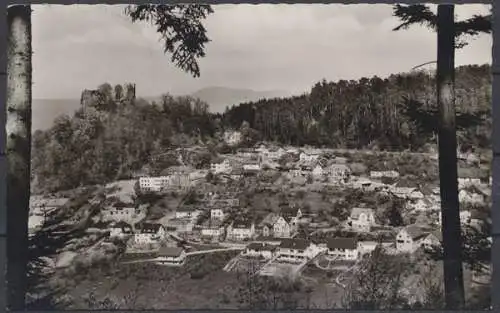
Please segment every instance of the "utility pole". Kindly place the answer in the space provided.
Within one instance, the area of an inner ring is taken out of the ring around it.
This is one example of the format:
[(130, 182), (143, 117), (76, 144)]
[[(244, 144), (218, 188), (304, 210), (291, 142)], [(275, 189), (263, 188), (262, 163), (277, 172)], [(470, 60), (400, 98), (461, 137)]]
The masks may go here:
[(437, 35), (438, 39), (437, 48), (437, 102), (439, 109), (438, 142), (439, 150), (439, 167), (443, 241), (444, 255), (444, 283), (446, 308), (450, 310), (458, 310), (464, 307), (464, 289), (462, 263), (462, 247), (461, 228), (459, 212), (457, 161), (457, 146), (455, 116), (455, 89), (454, 84), (455, 62), (454, 58), (455, 40), (454, 5), (438, 5)]

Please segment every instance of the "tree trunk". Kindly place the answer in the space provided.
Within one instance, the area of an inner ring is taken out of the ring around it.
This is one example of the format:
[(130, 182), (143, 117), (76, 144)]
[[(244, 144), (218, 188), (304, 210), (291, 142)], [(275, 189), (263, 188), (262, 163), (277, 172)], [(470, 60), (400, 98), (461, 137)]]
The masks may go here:
[[(491, 139), (493, 154), (493, 159), (491, 171), (492, 179), (492, 190), (491, 194), (492, 198), (491, 216), (492, 222), (492, 230), (491, 230), (493, 242), (491, 248), (491, 263), (492, 267), (491, 286), (490, 290), (492, 305), (492, 310), (497, 311), (500, 309), (500, 298), (499, 294), (500, 286), (500, 258), (494, 252), (500, 250), (500, 242), (499, 238), (500, 230), (500, 212), (499, 208), (500, 204), (500, 125), (500, 92), (499, 83), (500, 81), (499, 60), (498, 56), (500, 52), (500, 43), (493, 40), (493, 60), (492, 69), (493, 73), (492, 90), (492, 118), (493, 122)], [(500, 4), (495, 1), (492, 3), (493, 9), (493, 34), (498, 34), (500, 27), (497, 21), (500, 14)]]
[(439, 151), (439, 167), (443, 241), (444, 251), (444, 284), (446, 305), (447, 309), (461, 309), (464, 305), (464, 290), (461, 253), (461, 229), (459, 212), (457, 162), (457, 144), (455, 124), (455, 112), (454, 103), (455, 99), (454, 88), (454, 50), (455, 42), (454, 19), (454, 5), (438, 5), (438, 34), (437, 89), (437, 101), (440, 113), (438, 137)]
[(8, 221), (7, 236), (7, 253), (8, 259), (7, 264), (8, 306), (10, 310), (24, 310), (27, 287), (27, 277), (26, 273), (28, 257), (28, 228), (30, 185), (31, 107), (32, 100), (31, 27), (31, 10), (30, 6), (15, 5), (8, 8), (7, 17), (8, 36), (7, 41), (7, 114), (6, 128), (7, 142), (6, 148), (7, 162), (7, 217)]

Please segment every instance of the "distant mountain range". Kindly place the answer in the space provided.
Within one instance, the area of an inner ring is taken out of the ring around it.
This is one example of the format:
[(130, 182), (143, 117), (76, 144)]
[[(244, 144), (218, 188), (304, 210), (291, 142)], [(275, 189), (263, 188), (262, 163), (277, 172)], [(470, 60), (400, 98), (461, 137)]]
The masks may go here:
[[(216, 113), (222, 113), (229, 106), (235, 105), (244, 102), (256, 101), (260, 99), (291, 96), (291, 93), (281, 90), (259, 91), (248, 89), (241, 89), (222, 87), (207, 87), (190, 94), (191, 97), (197, 98), (209, 104), (210, 111)], [(71, 116), (80, 106), (80, 99), (34, 99), (32, 107), (32, 127), (33, 131), (47, 129), (52, 126), (54, 119), (60, 115), (66, 114)], [(161, 97), (142, 97), (148, 100), (157, 100)]]

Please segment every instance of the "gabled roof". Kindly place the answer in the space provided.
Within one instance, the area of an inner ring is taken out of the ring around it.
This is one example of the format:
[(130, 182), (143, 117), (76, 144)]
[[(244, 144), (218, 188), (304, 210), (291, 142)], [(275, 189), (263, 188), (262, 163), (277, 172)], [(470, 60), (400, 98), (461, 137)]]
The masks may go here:
[(235, 219), (232, 224), (232, 226), (233, 228), (246, 229), (251, 227), (253, 223), (253, 221), (249, 219), (238, 218), (240, 219)]
[(161, 247), (158, 253), (159, 256), (170, 257), (178, 257), (181, 255), (184, 250), (183, 248), (177, 247)]
[(284, 238), (281, 242), (280, 247), (279, 245), (280, 248), (289, 249), (305, 250), (306, 248), (310, 246), (310, 241), (304, 239), (300, 239)]
[(277, 248), (277, 246), (275, 245), (265, 243), (253, 242), (254, 243), (250, 243), (246, 248), (250, 250), (259, 251), (275, 251)]
[(355, 238), (331, 238), (327, 239), (327, 248), (331, 250), (338, 249), (344, 249), (353, 250), (357, 249), (357, 239)]
[(415, 240), (419, 239), (429, 234), (426, 232), (420, 227), (416, 225), (410, 225), (403, 229), (405, 229), (405, 230), (412, 239)]

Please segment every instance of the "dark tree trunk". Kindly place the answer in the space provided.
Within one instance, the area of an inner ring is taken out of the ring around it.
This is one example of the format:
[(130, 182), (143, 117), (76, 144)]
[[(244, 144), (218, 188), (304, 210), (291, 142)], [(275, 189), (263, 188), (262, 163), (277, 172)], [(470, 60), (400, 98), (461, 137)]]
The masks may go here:
[(32, 54), (31, 39), (31, 7), (18, 5), (7, 8), (7, 19), (8, 35), (7, 42), (7, 118), (6, 126), (7, 144), (7, 218), (8, 222), (7, 233), (7, 280), (8, 290), (7, 301), (10, 310), (21, 310), (25, 308), (27, 287), (28, 233), (29, 202), (30, 192), (30, 157), (31, 135), (32, 67), (31, 58)]
[(454, 82), (454, 53), (455, 42), (454, 19), (454, 5), (438, 5), (438, 25), (437, 100), (440, 114), (438, 138), (439, 148), (439, 167), (443, 241), (444, 251), (444, 277), (445, 299), (447, 309), (461, 309), (464, 305), (464, 291), (461, 250), (461, 229), (459, 211), (457, 161), (457, 144), (455, 124), (455, 112), (454, 103), (455, 99)]

